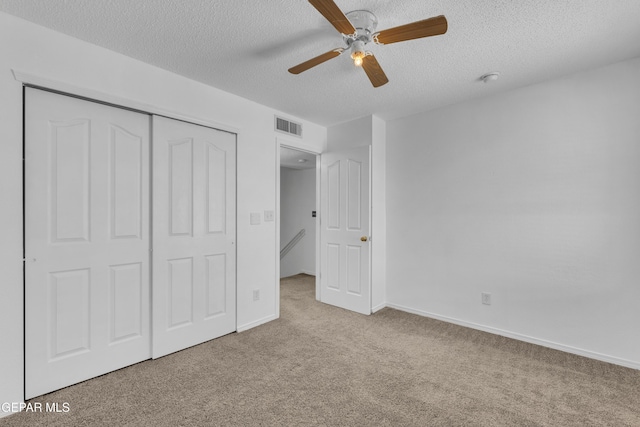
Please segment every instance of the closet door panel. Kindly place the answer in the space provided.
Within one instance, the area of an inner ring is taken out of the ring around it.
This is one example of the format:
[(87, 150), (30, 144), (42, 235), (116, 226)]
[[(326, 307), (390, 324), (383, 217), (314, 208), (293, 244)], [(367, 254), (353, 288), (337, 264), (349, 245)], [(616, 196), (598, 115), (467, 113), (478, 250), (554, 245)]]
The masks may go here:
[(26, 88), (25, 94), (25, 355), (26, 398), (37, 396), (150, 358), (150, 328), (149, 137), (150, 119), (147, 115), (36, 89)]
[(235, 225), (236, 175), (236, 135), (230, 133), (154, 115), (153, 120), (153, 243), (153, 358), (159, 357), (229, 333), (236, 330), (236, 275)]

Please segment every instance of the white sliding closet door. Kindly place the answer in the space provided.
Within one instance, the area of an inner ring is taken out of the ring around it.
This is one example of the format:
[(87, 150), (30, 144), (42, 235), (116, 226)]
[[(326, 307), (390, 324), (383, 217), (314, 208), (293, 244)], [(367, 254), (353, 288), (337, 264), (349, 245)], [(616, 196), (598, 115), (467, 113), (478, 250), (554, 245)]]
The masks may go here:
[(25, 398), (31, 398), (150, 358), (149, 230), (149, 116), (126, 110), (35, 89), (26, 88), (25, 97), (25, 291)]
[(156, 358), (232, 332), (236, 330), (236, 251), (235, 247), (236, 163), (236, 135), (222, 131), (162, 117), (153, 116), (153, 293), (152, 299), (153, 315), (153, 335), (152, 356)]

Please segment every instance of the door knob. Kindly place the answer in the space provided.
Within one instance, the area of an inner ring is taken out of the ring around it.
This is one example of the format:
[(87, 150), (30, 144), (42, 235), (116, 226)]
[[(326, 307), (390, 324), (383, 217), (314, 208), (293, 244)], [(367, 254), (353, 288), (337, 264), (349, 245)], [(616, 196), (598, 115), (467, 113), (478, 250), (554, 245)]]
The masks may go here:
[(366, 242), (368, 240), (367, 236), (363, 236), (359, 239), (363, 242)]

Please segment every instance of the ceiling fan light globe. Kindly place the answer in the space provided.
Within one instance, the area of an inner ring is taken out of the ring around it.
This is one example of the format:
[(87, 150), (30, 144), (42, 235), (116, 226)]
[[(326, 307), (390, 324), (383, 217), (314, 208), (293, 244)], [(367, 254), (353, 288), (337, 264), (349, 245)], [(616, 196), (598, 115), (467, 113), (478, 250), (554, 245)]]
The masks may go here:
[(363, 50), (365, 45), (361, 42), (357, 42), (353, 45), (351, 57), (354, 61), (355, 66), (362, 66), (363, 59), (366, 55), (365, 51)]

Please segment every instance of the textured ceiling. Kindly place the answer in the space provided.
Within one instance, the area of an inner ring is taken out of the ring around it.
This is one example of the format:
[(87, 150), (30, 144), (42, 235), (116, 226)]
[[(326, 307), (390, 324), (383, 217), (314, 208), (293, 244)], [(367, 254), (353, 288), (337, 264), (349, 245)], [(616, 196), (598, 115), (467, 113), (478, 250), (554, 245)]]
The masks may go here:
[[(353, 66), (347, 55), (343, 55), (299, 75), (288, 74), (288, 68), (343, 44), (341, 36), (306, 0), (0, 0), (0, 10), (143, 61), (321, 125), (331, 125), (371, 114), (390, 119), (534, 83), (574, 72), (640, 56), (640, 0), (397, 0), (334, 0), (343, 11), (366, 9), (377, 14), (380, 30), (442, 14), (446, 16), (449, 26), (445, 35), (371, 48), (391, 82), (375, 90), (362, 70)], [(479, 76), (491, 71), (500, 71), (501, 79), (490, 84), (479, 82)]]

